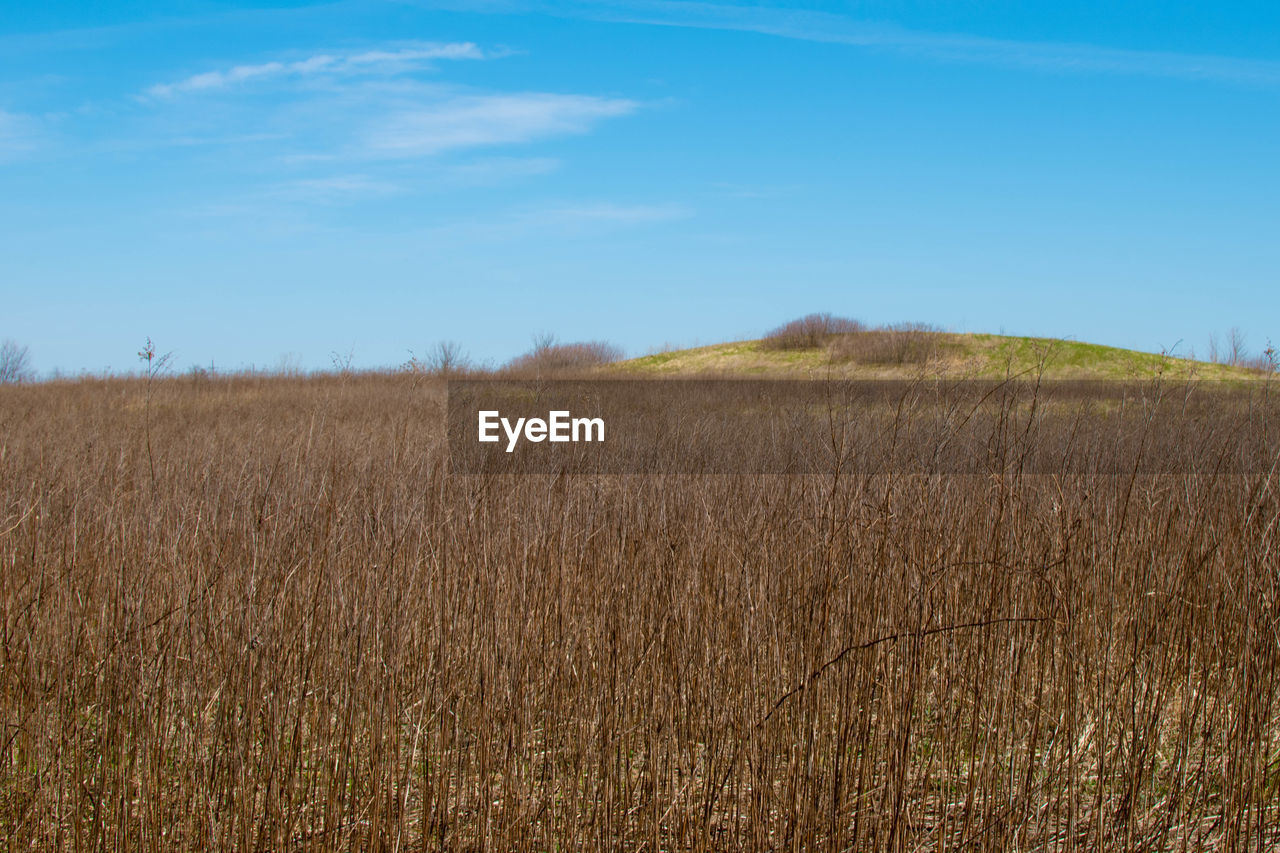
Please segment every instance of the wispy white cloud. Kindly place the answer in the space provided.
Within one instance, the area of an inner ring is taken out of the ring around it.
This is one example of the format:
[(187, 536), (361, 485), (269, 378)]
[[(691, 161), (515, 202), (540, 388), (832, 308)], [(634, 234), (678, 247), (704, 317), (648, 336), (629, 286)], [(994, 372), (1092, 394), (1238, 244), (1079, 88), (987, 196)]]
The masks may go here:
[(145, 96), (156, 99), (169, 98), (179, 94), (223, 89), (252, 81), (270, 78), (293, 77), (321, 74), (341, 75), (374, 71), (394, 71), (417, 67), (435, 60), (473, 60), (486, 58), (486, 54), (474, 43), (417, 44), (392, 50), (373, 50), (342, 54), (322, 53), (298, 60), (239, 65), (228, 69), (203, 72), (174, 82), (154, 85), (145, 90)]
[[(835, 13), (762, 6), (662, 0), (514, 0), (493, 6), (493, 11), (531, 10), (551, 15), (612, 22), (752, 32), (786, 38), (832, 43), (912, 55), (936, 61), (988, 65), (1063, 73), (1116, 74), (1280, 87), (1280, 61), (1118, 48), (1087, 44), (999, 39), (972, 35), (914, 30), (889, 24), (874, 23)], [(426, 0), (426, 5), (449, 7), (458, 0)]]
[(546, 137), (585, 133), (601, 120), (633, 113), (640, 105), (631, 100), (582, 95), (539, 93), (513, 93), (456, 96), (434, 103), (388, 115), (374, 124), (364, 136), (364, 146), (371, 155), (389, 157), (414, 157), (435, 154), (452, 149), (529, 142)]
[[(524, 92), (486, 92), (418, 79), (407, 73), (434, 59), (479, 59), (503, 54), (486, 51), (469, 42), (379, 48), (339, 55), (326, 53), (295, 60), (241, 65), (151, 87), (139, 100), (152, 105), (167, 103), (169, 108), (157, 114), (155, 138), (181, 141), (214, 139), (211, 121), (219, 128), (253, 125), (256, 133), (309, 145), (312, 149), (279, 152), (280, 161), (294, 166), (348, 161), (419, 159), (472, 148), (530, 143), (553, 137), (587, 133), (606, 119), (628, 115), (641, 107), (638, 102), (624, 98), (566, 93)], [(459, 166), (451, 179), (482, 183), (555, 169), (554, 160), (496, 160)], [(180, 94), (223, 90), (255, 81), (296, 79), (313, 75), (322, 76), (316, 84), (273, 86), (270, 99), (220, 99), (214, 115), (205, 102), (175, 97)], [(376, 68), (376, 76), (362, 73)]]
[[(383, 46), (340, 55), (328, 53), (231, 67), (152, 87), (141, 100), (144, 131), (133, 135), (153, 146), (240, 145), (247, 157), (264, 158), (262, 173), (277, 173), (277, 179), (255, 188), (242, 188), (220, 205), (201, 207), (201, 216), (237, 216), (245, 204), (300, 213), (306, 208), (333, 207), (393, 197), (503, 184), (556, 171), (561, 161), (548, 156), (472, 156), (475, 150), (527, 144), (591, 131), (608, 119), (629, 115), (642, 106), (635, 100), (586, 94), (515, 91), (491, 92), (421, 79), (410, 72), (435, 59), (476, 59), (502, 55), (466, 42), (448, 44)], [(560, 210), (561, 222), (640, 220), (636, 210)], [(270, 81), (265, 97), (228, 97), (209, 100), (178, 95), (229, 89), (256, 81)]]

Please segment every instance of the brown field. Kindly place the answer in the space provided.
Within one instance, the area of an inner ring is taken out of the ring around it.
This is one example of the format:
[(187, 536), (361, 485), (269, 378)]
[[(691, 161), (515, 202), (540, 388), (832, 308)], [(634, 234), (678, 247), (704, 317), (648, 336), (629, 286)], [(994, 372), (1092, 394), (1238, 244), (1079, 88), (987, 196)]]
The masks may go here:
[[(1249, 472), (1022, 475), (1014, 465), (989, 476), (842, 475), (455, 476), (447, 472), (443, 429), (444, 383), (404, 374), (303, 378), (253, 377), (92, 380), (0, 388), (0, 722), (0, 837), (6, 850), (1267, 850), (1280, 844), (1280, 474), (1274, 465), (1280, 421), (1263, 382), (1211, 417), (1185, 421), (1186, 448), (1210, 434), (1241, 436), (1274, 454)], [(1017, 411), (998, 425), (1016, 437)]]

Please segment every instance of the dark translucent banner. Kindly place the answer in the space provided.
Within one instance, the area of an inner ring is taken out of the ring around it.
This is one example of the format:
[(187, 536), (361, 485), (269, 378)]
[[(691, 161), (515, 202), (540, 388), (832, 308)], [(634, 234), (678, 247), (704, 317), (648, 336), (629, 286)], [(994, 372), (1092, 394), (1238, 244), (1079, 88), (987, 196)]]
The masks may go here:
[(451, 469), (458, 473), (579, 473), (872, 474), (895, 471), (958, 474), (1074, 474), (1177, 473), (1220, 474), (1268, 471), (1276, 462), (1280, 407), (1263, 383), (1237, 385), (1082, 382), (735, 380), (489, 380), (450, 380), (448, 387), (448, 438)]

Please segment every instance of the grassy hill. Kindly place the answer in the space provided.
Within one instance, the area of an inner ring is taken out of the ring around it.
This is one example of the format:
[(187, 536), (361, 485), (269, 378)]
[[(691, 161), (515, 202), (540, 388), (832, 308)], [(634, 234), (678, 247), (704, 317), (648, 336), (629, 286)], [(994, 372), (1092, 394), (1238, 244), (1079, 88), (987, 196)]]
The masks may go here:
[(766, 340), (739, 341), (659, 353), (615, 363), (608, 370), (632, 375), (743, 374), (767, 376), (835, 376), (845, 378), (899, 378), (925, 375), (955, 378), (997, 378), (1025, 372), (1034, 373), (1042, 363), (1046, 379), (1142, 379), (1162, 375), (1172, 378), (1195, 378), (1217, 380), (1257, 380), (1267, 376), (1262, 371), (1074, 341), (1032, 337), (936, 332), (912, 332), (916, 346), (905, 353), (879, 352), (866, 357), (840, 350), (839, 341), (879, 332), (862, 332), (834, 337), (827, 343), (806, 348), (776, 349)]

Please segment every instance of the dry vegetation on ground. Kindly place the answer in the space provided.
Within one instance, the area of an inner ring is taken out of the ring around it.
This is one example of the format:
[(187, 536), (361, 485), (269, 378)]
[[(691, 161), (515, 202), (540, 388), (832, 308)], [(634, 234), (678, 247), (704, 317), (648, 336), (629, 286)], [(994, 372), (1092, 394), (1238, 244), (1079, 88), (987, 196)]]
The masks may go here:
[[(1247, 475), (962, 476), (450, 477), (442, 449), (443, 384), (407, 376), (362, 375), (304, 379), (230, 378), (86, 381), (0, 389), (0, 723), (0, 838), (13, 849), (421, 850), (1269, 849), (1280, 843), (1280, 477), (1274, 468)], [(1255, 402), (1208, 425), (1275, 443), (1275, 405)]]

